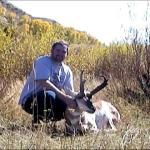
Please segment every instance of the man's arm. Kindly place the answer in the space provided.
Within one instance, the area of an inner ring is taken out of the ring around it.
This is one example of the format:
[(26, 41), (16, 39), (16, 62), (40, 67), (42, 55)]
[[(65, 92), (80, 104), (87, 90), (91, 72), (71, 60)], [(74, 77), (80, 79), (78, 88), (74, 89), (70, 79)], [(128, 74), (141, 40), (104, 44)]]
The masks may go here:
[(67, 95), (56, 87), (55, 85), (48, 80), (37, 80), (36, 82), (42, 86), (44, 86), (42, 87), (46, 90), (51, 90), (55, 92), (58, 97), (59, 98), (64, 101), (67, 105), (68, 107), (76, 109), (74, 108), (76, 108), (76, 104), (72, 97), (68, 95)]

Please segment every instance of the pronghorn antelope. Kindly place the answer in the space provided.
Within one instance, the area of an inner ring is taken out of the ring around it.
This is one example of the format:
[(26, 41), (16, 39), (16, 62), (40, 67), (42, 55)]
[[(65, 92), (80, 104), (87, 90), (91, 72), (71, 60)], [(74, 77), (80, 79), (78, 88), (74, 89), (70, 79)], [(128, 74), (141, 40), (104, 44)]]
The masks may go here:
[(95, 105), (96, 111), (92, 114), (87, 113), (89, 112), (83, 112), (81, 115), (81, 126), (84, 131), (88, 131), (89, 130), (94, 132), (98, 132), (101, 128), (102, 129), (109, 127), (111, 128), (111, 130), (115, 131), (117, 130), (115, 126), (120, 120), (120, 115), (117, 109), (110, 103), (106, 101), (101, 100), (97, 103), (93, 103), (94, 107)]
[(76, 134), (79, 130), (79, 132), (82, 131), (82, 126), (84, 130), (84, 125), (82, 125), (82, 115), (85, 111), (86, 112), (91, 115), (94, 114), (95, 110), (95, 107), (94, 107), (92, 102), (91, 101), (92, 96), (102, 89), (107, 85), (107, 80), (104, 76), (104, 81), (98, 86), (93, 90), (87, 94), (85, 94), (84, 88), (85, 80), (83, 78), (83, 72), (82, 70), (80, 77), (80, 91), (78, 95), (74, 97), (76, 98), (75, 99), (77, 106), (77, 108), (75, 110), (71, 109), (67, 109), (65, 112), (65, 118), (67, 126), (67, 127), (71, 133)]

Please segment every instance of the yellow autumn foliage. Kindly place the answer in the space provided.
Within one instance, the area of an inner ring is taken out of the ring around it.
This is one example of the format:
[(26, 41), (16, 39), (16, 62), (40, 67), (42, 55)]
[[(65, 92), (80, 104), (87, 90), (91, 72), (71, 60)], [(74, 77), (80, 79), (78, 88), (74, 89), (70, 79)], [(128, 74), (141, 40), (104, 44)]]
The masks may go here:
[(6, 8), (2, 6), (0, 6), (0, 16), (4, 16), (6, 12)]
[(7, 17), (10, 17), (8, 18), (12, 20), (16, 18), (16, 13), (12, 12), (8, 12), (7, 15)]
[(27, 15), (22, 15), (20, 21), (21, 22), (26, 23), (24, 24), (28, 24), (31, 20), (31, 18)]
[[(68, 42), (70, 46), (69, 49), (69, 55), (66, 60), (66, 63), (72, 68), (73, 72), (77, 72), (82, 69), (88, 74), (97, 74), (103, 70), (111, 71), (117, 67), (117, 60), (113, 59), (115, 55), (121, 58), (125, 58), (130, 52), (129, 48), (122, 44), (113, 44), (108, 47), (102, 44), (96, 39), (90, 36), (85, 32), (77, 31), (70, 27), (64, 27), (57, 23), (51, 23), (47, 21), (40, 19), (31, 19), (28, 15), (24, 15), (20, 17), (17, 25), (13, 25), (6, 27), (4, 31), (1, 27), (1, 39), (0, 44), (1, 52), (0, 57), (3, 61), (2, 63), (3, 67), (0, 67), (3, 71), (2, 75), (13, 78), (17, 78), (17, 77), (21, 78), (25, 76), (27, 72), (29, 72), (32, 63), (35, 58), (41, 55), (45, 55), (49, 53), (52, 43), (58, 40), (64, 40)], [(17, 18), (15, 13), (9, 13), (10, 17), (15, 19)], [(124, 61), (127, 62), (127, 60)]]
[(41, 20), (42, 19), (33, 19), (31, 22), (31, 29), (34, 35), (35, 34), (45, 33), (51, 30), (52, 26), (49, 22)]

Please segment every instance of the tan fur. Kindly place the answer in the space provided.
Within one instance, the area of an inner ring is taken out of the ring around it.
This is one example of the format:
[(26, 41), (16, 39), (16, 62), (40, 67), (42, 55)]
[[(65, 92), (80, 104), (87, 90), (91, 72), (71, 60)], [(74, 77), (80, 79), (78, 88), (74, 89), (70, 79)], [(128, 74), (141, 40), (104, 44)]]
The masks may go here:
[(93, 104), (96, 109), (101, 109), (102, 105), (102, 102), (100, 101), (96, 101), (98, 102), (94, 102)]
[(84, 130), (88, 130), (92, 131), (97, 132), (101, 129), (103, 128), (107, 128), (109, 125), (111, 129), (112, 130), (116, 131), (117, 130), (115, 126), (116, 124), (116, 123), (120, 122), (120, 115), (117, 109), (110, 103), (106, 101), (101, 100), (92, 104), (95, 106), (96, 110), (94, 114), (90, 114), (86, 112), (83, 112), (82, 114), (82, 118), (84, 118), (80, 121), (84, 120), (83, 121), (81, 124), (82, 128), (86, 129)]

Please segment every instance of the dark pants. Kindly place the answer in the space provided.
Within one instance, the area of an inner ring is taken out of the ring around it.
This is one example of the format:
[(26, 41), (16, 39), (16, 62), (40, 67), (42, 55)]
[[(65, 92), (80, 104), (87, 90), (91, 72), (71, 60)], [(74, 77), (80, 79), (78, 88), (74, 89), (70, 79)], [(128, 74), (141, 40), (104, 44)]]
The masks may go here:
[(47, 122), (49, 120), (57, 121), (63, 119), (64, 117), (64, 113), (67, 107), (65, 103), (56, 96), (55, 100), (54, 98), (50, 93), (49, 91), (40, 91), (33, 95), (28, 96), (25, 103), (22, 107), (27, 113), (32, 114), (33, 114), (33, 123), (39, 123), (39, 120), (42, 120)]

